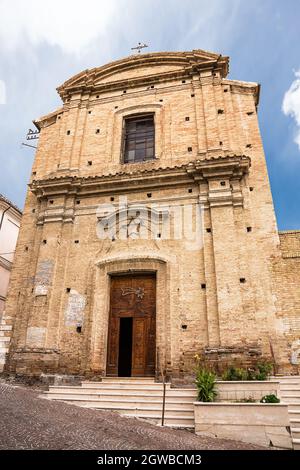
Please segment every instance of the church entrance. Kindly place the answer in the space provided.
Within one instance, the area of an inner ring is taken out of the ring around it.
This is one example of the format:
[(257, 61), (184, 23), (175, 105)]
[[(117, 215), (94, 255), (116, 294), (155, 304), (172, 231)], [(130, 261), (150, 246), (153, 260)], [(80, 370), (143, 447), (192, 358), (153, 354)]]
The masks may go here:
[(113, 376), (126, 377), (133, 376), (137, 377), (148, 376), (153, 376), (155, 373), (155, 357), (156, 341), (155, 337), (156, 325), (156, 278), (155, 274), (146, 273), (142, 274), (119, 275), (111, 277), (110, 306), (108, 333), (107, 368), (106, 372), (108, 376)]

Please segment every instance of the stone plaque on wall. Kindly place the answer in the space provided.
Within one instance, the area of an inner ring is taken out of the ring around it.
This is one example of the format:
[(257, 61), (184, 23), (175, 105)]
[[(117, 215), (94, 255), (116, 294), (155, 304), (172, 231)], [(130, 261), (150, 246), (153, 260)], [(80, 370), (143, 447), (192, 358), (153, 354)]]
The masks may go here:
[(27, 329), (26, 344), (27, 346), (32, 347), (43, 347), (44, 345), (44, 341), (46, 332), (46, 328), (38, 327), (28, 327)]
[(82, 325), (84, 320), (84, 310), (86, 303), (86, 299), (84, 295), (79, 294), (76, 290), (72, 289), (69, 295), (68, 303), (65, 312), (65, 326), (71, 326)]
[(43, 295), (47, 295), (49, 286), (51, 285), (53, 270), (53, 266), (54, 264), (52, 260), (44, 260), (39, 263), (34, 281), (35, 287), (35, 294), (36, 296)]

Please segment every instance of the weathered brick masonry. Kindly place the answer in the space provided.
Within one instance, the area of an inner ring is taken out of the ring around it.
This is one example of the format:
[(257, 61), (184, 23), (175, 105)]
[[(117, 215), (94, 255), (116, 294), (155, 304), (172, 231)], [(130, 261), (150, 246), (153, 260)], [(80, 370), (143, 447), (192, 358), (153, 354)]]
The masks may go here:
[[(5, 313), (14, 327), (6, 370), (23, 374), (62, 373), (94, 376), (106, 374), (110, 275), (122, 272), (154, 271), (157, 277), (156, 324), (156, 370), (164, 363), (174, 379), (189, 376), (195, 354), (204, 352), (206, 357), (222, 363), (238, 358), (247, 363), (262, 356), (271, 358), (272, 350), (280, 371), (291, 372), (297, 369), (300, 335), (300, 249), (299, 232), (278, 234), (263, 148), (257, 118), (259, 84), (226, 79), (229, 58), (199, 50), (189, 52), (155, 53), (133, 56), (78, 74), (57, 88), (64, 104), (60, 109), (35, 121), (40, 137), (28, 191)], [(203, 208), (203, 247), (196, 250), (187, 249), (185, 240), (159, 238), (144, 240), (100, 240), (96, 234), (97, 208), (102, 203), (113, 204), (117, 210), (120, 196), (126, 196), (131, 204), (164, 204), (170, 207), (200, 203)], [(155, 124), (155, 159), (139, 163), (122, 163), (124, 118), (141, 113), (153, 113)]]

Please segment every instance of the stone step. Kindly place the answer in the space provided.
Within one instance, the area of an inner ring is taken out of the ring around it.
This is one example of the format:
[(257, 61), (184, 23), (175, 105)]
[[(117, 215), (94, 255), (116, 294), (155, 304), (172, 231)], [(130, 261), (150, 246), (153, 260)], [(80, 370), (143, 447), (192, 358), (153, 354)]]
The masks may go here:
[[(82, 387), (92, 389), (111, 389), (109, 390), (118, 389), (137, 389), (158, 390), (163, 389), (163, 387), (162, 383), (154, 383), (154, 382), (149, 384), (140, 382), (141, 383), (129, 383), (124, 381), (124, 382), (117, 383), (87, 382), (82, 382)], [(166, 388), (170, 388), (171, 384), (169, 382), (167, 385), (166, 383)]]
[(300, 439), (298, 438), (293, 438), (292, 441), (293, 442), (293, 446), (294, 450), (300, 450)]
[[(128, 401), (139, 401), (162, 402), (163, 394), (158, 395), (140, 394), (130, 394), (126, 395), (122, 394), (100, 393), (96, 392), (88, 393), (84, 393), (80, 390), (69, 392), (50, 390), (52, 391), (46, 392), (47, 398), (52, 399), (58, 399), (62, 400), (77, 399), (92, 400), (97, 399), (121, 402), (125, 400)], [(166, 395), (166, 402), (172, 402), (176, 403), (187, 404), (194, 403), (196, 397), (184, 396), (175, 396)]]
[(292, 438), (295, 439), (300, 439), (300, 427), (291, 427)]
[(300, 392), (300, 384), (280, 384), (280, 389), (282, 393), (285, 393), (286, 391), (295, 390)]
[(276, 375), (274, 376), (270, 376), (269, 379), (272, 380), (279, 380), (280, 382), (292, 380), (300, 380), (300, 375)]
[(300, 397), (300, 388), (298, 389), (294, 387), (293, 389), (285, 390), (281, 390), (280, 394), (282, 398), (283, 397), (298, 396)]
[[(150, 386), (161, 387), (163, 386), (162, 383), (152, 381), (132, 380), (128, 381), (122, 380), (120, 381), (106, 381), (100, 382), (97, 384), (96, 382), (95, 388), (98, 386), (102, 387), (111, 386), (117, 386), (130, 385), (130, 386), (134, 385), (148, 387)], [(81, 385), (86, 386), (86, 385), (85, 381)], [(87, 386), (91, 387), (89, 383)], [(170, 383), (166, 384), (170, 386)]]
[(291, 409), (296, 410), (300, 410), (300, 403), (296, 402), (290, 402), (288, 405), (288, 410), (290, 411)]
[(297, 420), (299, 419), (300, 421), (300, 409), (298, 410), (292, 409), (288, 411), (288, 415), (289, 415), (290, 422), (292, 422), (292, 420)]
[[(53, 390), (70, 392), (74, 390), (76, 391), (81, 390), (85, 393), (95, 392), (96, 393), (108, 393), (109, 391), (112, 393), (120, 391), (124, 394), (134, 392), (139, 392), (147, 394), (158, 393), (163, 393), (163, 388), (150, 385), (149, 387), (145, 387), (141, 385), (137, 384), (138, 385), (128, 385), (119, 386), (115, 385), (109, 386), (111, 385), (106, 385), (95, 387), (88, 387), (84, 386), (75, 388), (73, 386), (59, 385), (52, 385), (49, 387), (49, 391)], [(166, 390), (171, 390), (170, 387), (167, 387)]]
[(290, 418), (290, 422), (292, 426), (293, 427), (300, 428), (300, 415), (296, 418)]
[(0, 354), (3, 353), (7, 353), (9, 350), (9, 348), (1, 345), (0, 343)]
[(281, 386), (292, 385), (299, 385), (300, 383), (300, 379), (296, 378), (291, 378), (289, 381), (288, 379), (281, 381), (280, 379), (280, 386), (283, 387)]
[[(183, 424), (183, 422), (177, 423), (171, 422), (171, 424), (168, 423), (168, 419), (166, 423), (166, 420), (164, 423), (164, 427), (167, 427), (177, 429), (184, 429), (192, 431), (194, 431), (194, 429), (195, 425), (187, 424)], [(160, 422), (155, 423), (158, 425), (160, 425)], [(144, 420), (147, 421), (149, 420)]]
[[(133, 383), (137, 382), (148, 383), (150, 382), (153, 383), (157, 383), (154, 377), (103, 377), (101, 381), (91, 383), (106, 383), (116, 382), (114, 383), (127, 382)], [(90, 383), (92, 382), (90, 381), (83, 381), (85, 382)]]
[(2, 336), (4, 337), (0, 337), (0, 346), (1, 344), (2, 343), (6, 343), (10, 342), (10, 338), (11, 339), (9, 336)]
[[(115, 411), (125, 416), (136, 417), (140, 419), (146, 419), (156, 424), (161, 424), (163, 392), (163, 384), (155, 382), (153, 378), (121, 378), (105, 378), (100, 382), (85, 381), (79, 386), (50, 386), (49, 391), (42, 395), (44, 398), (64, 401), (68, 403), (87, 408)], [(172, 388), (169, 382), (166, 386), (165, 421), (165, 425), (180, 428), (194, 428), (194, 408), (193, 404), (196, 399), (197, 392), (195, 388)]]
[[(100, 401), (96, 402), (72, 401), (67, 402), (71, 404), (76, 404), (82, 407), (105, 410), (115, 411), (129, 415), (140, 416), (138, 415), (149, 416), (161, 416), (162, 410), (162, 406), (152, 406), (145, 406), (145, 404), (135, 407), (130, 404), (125, 403), (110, 403), (106, 404)], [(194, 419), (194, 413), (193, 408), (189, 409), (178, 409), (170, 406), (165, 409), (165, 416), (167, 417), (171, 415), (176, 416), (177, 414), (183, 418), (188, 419)]]
[[(134, 387), (127, 388), (113, 387), (107, 387), (89, 388), (66, 386), (49, 386), (49, 393), (57, 392), (58, 393), (71, 393), (75, 392), (84, 394), (84, 393), (88, 394), (93, 393), (111, 395), (115, 395), (115, 394), (124, 396), (133, 394), (134, 395), (144, 395), (151, 396), (162, 395), (163, 391), (162, 387), (156, 388), (147, 388), (138, 386)], [(174, 389), (168, 388), (165, 393), (169, 396), (177, 395), (175, 396), (188, 396), (196, 398), (196, 394), (194, 390), (184, 389)]]
[[(179, 416), (167, 416), (169, 417), (165, 417), (164, 424), (164, 426), (168, 427), (181, 428), (194, 429), (194, 418), (192, 419), (187, 418)], [(161, 423), (161, 415), (157, 415), (153, 414), (151, 417), (147, 415), (139, 414), (137, 418), (149, 421), (149, 422), (160, 425)], [(119, 413), (124, 416), (132, 418), (134, 416), (130, 415), (127, 415), (124, 413)]]
[(289, 403), (287, 404), (295, 403), (300, 404), (300, 395), (294, 395), (296, 394), (288, 396), (282, 396), (281, 394), (281, 402), (284, 403)]
[(12, 330), (12, 326), (10, 325), (6, 325), (0, 324), (0, 331), (10, 331)]
[[(122, 408), (134, 410), (139, 409), (158, 409), (162, 410), (162, 398), (159, 402), (157, 401), (152, 401), (152, 399), (148, 401), (143, 401), (131, 399), (131, 400), (126, 399), (120, 400), (111, 399), (103, 397), (104, 398), (96, 398), (76, 397), (72, 396), (65, 399), (61, 397), (57, 398), (51, 396), (50, 399), (56, 399), (70, 403), (92, 408), (115, 409), (122, 409)], [(187, 403), (183, 403), (175, 401), (171, 401), (167, 400), (165, 404), (165, 408), (167, 411), (171, 410), (178, 411), (186, 413), (187, 412), (193, 415), (194, 411), (193, 402)]]

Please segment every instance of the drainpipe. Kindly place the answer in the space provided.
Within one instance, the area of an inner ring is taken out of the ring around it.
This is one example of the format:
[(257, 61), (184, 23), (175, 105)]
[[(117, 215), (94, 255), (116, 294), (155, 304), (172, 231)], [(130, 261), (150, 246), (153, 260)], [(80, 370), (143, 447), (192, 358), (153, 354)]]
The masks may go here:
[(5, 213), (11, 208), (10, 204), (3, 212), (1, 217), (0, 226), (0, 230), (1, 230), (4, 218)]

